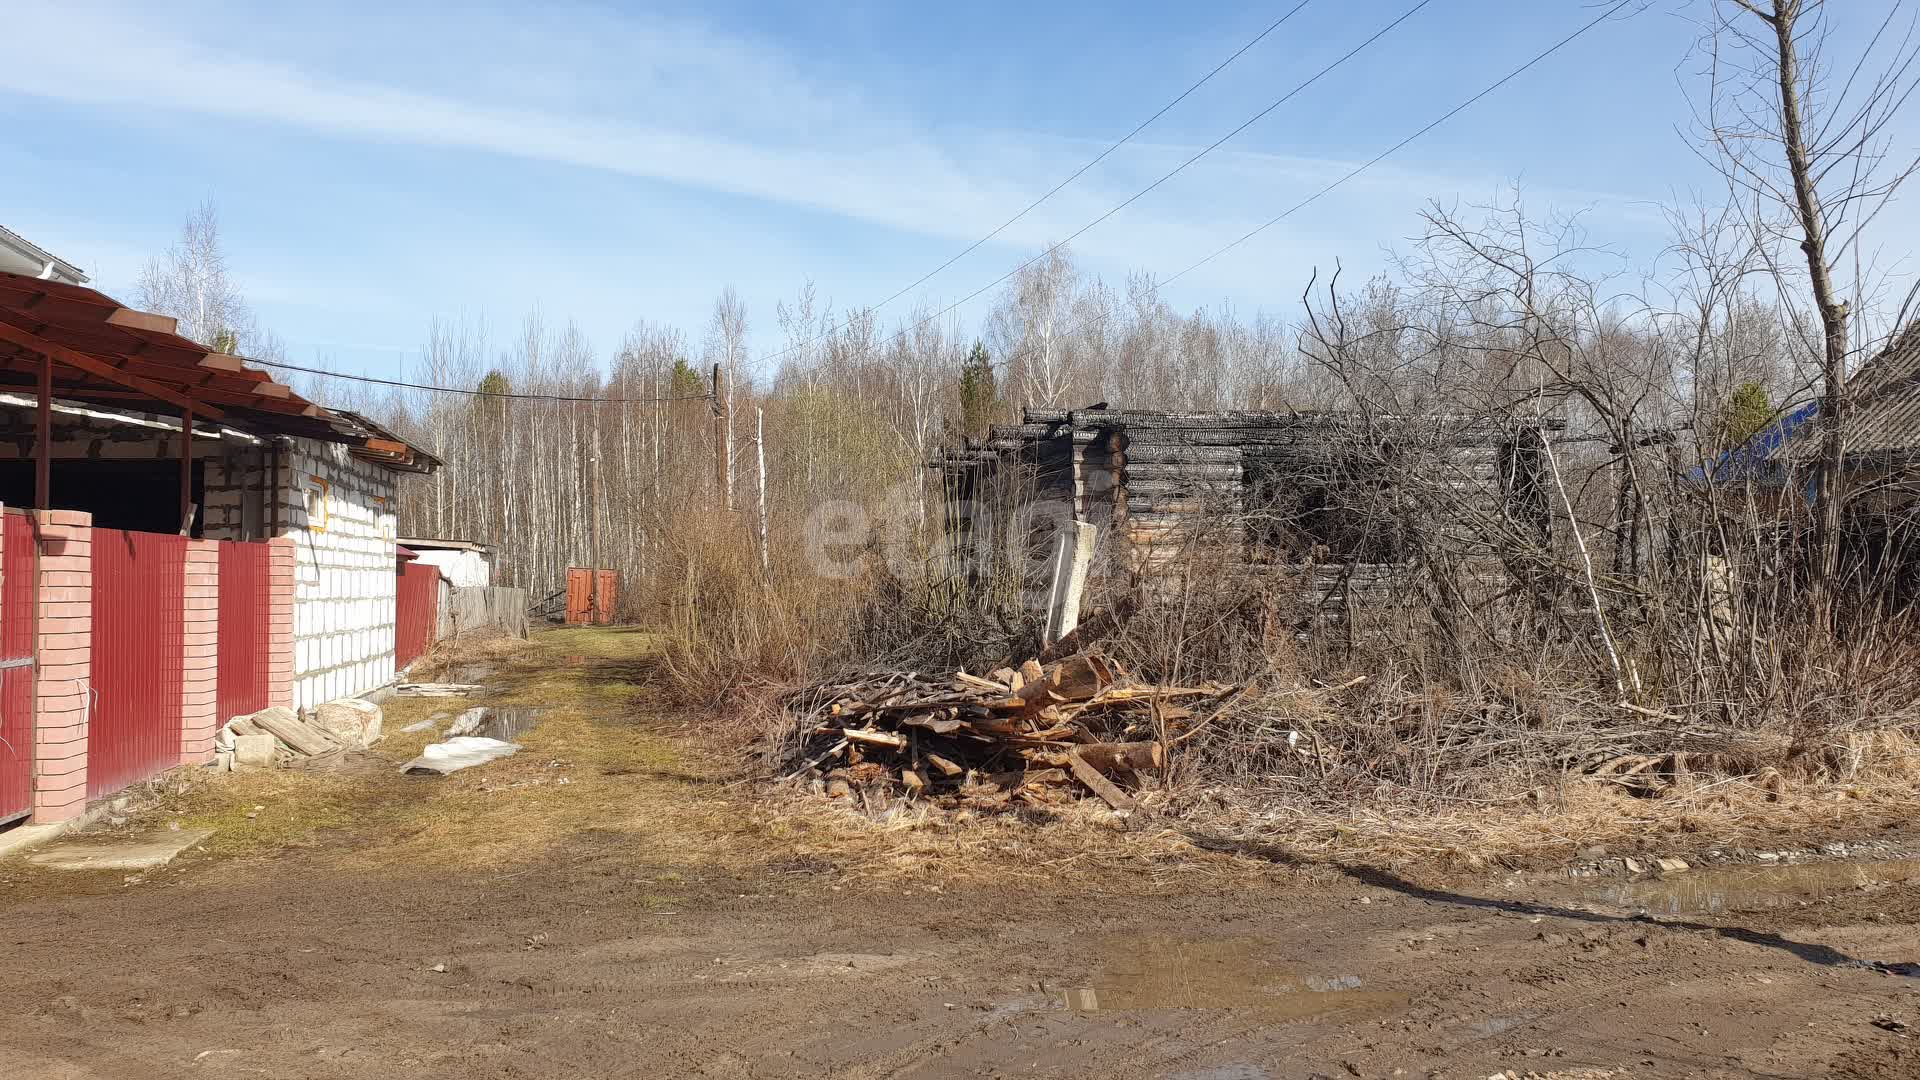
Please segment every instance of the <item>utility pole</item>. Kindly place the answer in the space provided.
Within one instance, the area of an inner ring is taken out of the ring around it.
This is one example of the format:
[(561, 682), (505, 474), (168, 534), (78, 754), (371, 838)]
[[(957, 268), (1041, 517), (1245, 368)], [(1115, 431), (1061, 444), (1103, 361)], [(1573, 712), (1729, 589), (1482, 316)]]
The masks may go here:
[(601, 515), (602, 493), (600, 456), (596, 432), (596, 444), (590, 455), (591, 476), (590, 481), (591, 519), (591, 559), (596, 575), (602, 567), (601, 527)]

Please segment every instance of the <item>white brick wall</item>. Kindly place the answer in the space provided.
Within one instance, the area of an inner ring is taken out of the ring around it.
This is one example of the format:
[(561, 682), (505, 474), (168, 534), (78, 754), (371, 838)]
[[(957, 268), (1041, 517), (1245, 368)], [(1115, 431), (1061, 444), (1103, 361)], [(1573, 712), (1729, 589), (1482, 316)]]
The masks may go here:
[(287, 456), (281, 488), (283, 533), (294, 538), (296, 549), (294, 620), (294, 700), (301, 707), (375, 688), (393, 678), (396, 581), (394, 477), (388, 469), (350, 457), (344, 446), (296, 439)]

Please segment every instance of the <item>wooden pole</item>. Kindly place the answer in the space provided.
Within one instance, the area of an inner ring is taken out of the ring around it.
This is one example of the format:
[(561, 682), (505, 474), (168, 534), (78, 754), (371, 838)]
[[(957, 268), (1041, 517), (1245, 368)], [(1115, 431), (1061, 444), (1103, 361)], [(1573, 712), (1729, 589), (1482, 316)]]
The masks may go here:
[(36, 420), (35, 501), (38, 509), (51, 509), (51, 488), (50, 471), (52, 450), (51, 437), (52, 358), (43, 354), (40, 365)]
[(180, 530), (181, 536), (190, 536), (194, 509), (191, 486), (193, 455), (192, 441), (194, 424), (194, 414), (191, 408), (183, 409), (181, 431), (179, 504)]
[(596, 417), (595, 447), (590, 456), (591, 475), (589, 497), (591, 501), (591, 557), (596, 574), (602, 567), (601, 526), (601, 468), (599, 458), (597, 423)]

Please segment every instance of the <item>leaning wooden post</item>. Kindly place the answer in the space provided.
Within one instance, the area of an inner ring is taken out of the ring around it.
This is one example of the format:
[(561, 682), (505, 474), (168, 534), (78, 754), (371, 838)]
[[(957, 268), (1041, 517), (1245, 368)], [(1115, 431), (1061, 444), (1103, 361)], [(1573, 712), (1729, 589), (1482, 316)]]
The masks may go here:
[(1049, 645), (1070, 633), (1077, 627), (1085, 583), (1094, 552), (1098, 528), (1092, 523), (1073, 521), (1058, 532), (1044, 645)]

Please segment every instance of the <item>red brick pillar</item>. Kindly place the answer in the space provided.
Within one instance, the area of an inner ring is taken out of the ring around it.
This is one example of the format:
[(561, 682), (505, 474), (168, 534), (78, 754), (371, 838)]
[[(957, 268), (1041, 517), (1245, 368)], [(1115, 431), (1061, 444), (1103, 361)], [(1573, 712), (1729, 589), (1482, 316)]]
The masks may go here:
[(38, 551), (34, 821), (44, 823), (64, 820), (80, 815), (86, 804), (92, 610), (91, 515), (84, 511), (34, 511)]
[(217, 715), (219, 561), (217, 540), (188, 540), (185, 555), (181, 756), (182, 764), (201, 764), (211, 759), (215, 733), (223, 719)]
[(271, 600), (268, 706), (293, 707), (295, 654), (294, 631), (294, 608), (296, 561), (295, 541), (290, 536), (270, 539), (270, 594)]

